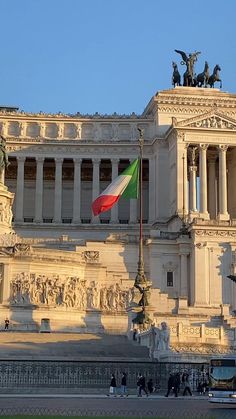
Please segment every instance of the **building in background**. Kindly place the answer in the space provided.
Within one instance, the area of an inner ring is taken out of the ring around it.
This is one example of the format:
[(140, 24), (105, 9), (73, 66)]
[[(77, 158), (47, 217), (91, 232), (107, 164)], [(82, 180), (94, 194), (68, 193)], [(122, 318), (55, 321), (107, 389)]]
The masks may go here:
[[(128, 326), (127, 307), (131, 298), (138, 257), (139, 206), (137, 200), (122, 200), (108, 212), (96, 218), (92, 215), (91, 204), (101, 191), (138, 156), (138, 127), (144, 130), (143, 192), (144, 210), (143, 217), (145, 242), (144, 255), (146, 276), (152, 281), (150, 316), (157, 326), (165, 320), (169, 326), (171, 351), (202, 353), (230, 352), (236, 344), (236, 285), (226, 277), (235, 272), (236, 260), (236, 96), (216, 89), (183, 87), (159, 92), (150, 100), (142, 115), (94, 115), (30, 114), (11, 108), (1, 107), (0, 112), (1, 133), (6, 139), (10, 164), (5, 174), (5, 183), (15, 195), (13, 210), (13, 227), (17, 235), (2, 236), (1, 258), (2, 280), (1, 292), (2, 318), (8, 315), (16, 328), (35, 329), (48, 326), (52, 330), (92, 330), (126, 334)], [(7, 253), (7, 242), (12, 250)]]

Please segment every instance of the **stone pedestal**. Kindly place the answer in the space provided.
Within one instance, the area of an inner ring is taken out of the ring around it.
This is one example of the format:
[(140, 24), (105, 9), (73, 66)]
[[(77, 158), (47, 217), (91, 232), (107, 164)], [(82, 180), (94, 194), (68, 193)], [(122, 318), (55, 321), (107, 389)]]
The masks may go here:
[(12, 227), (12, 206), (14, 197), (13, 193), (9, 192), (8, 188), (2, 183), (0, 183), (0, 234), (11, 233), (13, 232)]

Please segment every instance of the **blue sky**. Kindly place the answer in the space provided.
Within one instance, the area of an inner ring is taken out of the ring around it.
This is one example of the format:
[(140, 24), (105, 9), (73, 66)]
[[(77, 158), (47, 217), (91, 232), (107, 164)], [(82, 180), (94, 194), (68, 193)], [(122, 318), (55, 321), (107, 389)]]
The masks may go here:
[(171, 88), (172, 60), (176, 61), (182, 73), (184, 67), (180, 66), (180, 56), (173, 51), (179, 49), (187, 52), (202, 51), (196, 66), (197, 73), (202, 72), (205, 60), (208, 60), (211, 71), (218, 62), (222, 68), (223, 91), (236, 92), (236, 4), (235, 0), (200, 0), (194, 1), (178, 0), (100, 0), (0, 0), (1, 33), (0, 92), (0, 105), (16, 105), (25, 111), (36, 112), (94, 113), (141, 113), (153, 95), (158, 91)]

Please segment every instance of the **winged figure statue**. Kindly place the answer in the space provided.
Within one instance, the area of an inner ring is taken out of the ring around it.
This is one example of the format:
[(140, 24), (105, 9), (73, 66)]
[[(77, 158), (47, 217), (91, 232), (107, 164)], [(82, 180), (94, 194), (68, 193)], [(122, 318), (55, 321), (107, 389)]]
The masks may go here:
[(186, 86), (195, 86), (195, 78), (194, 65), (197, 60), (198, 55), (202, 52), (196, 52), (188, 54), (187, 55), (184, 51), (178, 50), (176, 50), (174, 51), (181, 55), (183, 61), (181, 63), (182, 65), (186, 65), (186, 70), (184, 74), (184, 81), (183, 85)]

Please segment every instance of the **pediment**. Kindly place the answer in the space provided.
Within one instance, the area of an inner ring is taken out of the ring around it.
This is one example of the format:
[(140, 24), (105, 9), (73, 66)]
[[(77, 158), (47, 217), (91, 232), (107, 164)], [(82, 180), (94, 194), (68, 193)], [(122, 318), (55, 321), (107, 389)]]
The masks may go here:
[(236, 130), (236, 120), (216, 111), (212, 111), (193, 118), (189, 118), (185, 120), (177, 122), (174, 117), (173, 120), (173, 126), (177, 128), (179, 127), (188, 128), (206, 129), (225, 130)]

